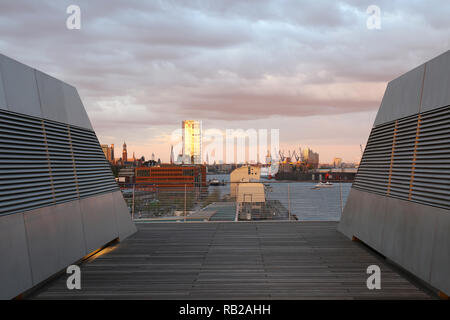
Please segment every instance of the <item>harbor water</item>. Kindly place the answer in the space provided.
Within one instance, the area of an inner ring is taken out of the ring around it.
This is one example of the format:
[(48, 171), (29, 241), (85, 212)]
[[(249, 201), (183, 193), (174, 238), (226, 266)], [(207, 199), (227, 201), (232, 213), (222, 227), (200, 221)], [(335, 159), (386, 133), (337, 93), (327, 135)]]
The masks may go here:
[[(342, 195), (342, 206), (344, 206), (351, 188), (351, 183), (334, 183), (332, 187), (316, 189), (312, 188), (318, 183), (314, 182), (306, 182), (270, 180), (262, 178), (260, 182), (266, 184), (266, 195), (268, 200), (279, 200), (287, 210), (290, 207), (291, 214), (297, 216), (298, 220), (305, 221), (339, 221), (341, 216), (341, 193)], [(230, 190), (229, 181), (229, 175), (208, 175), (207, 180), (217, 179), (221, 182), (224, 181), (226, 185), (218, 186), (209, 186), (209, 193), (215, 193), (224, 196), (228, 194)]]

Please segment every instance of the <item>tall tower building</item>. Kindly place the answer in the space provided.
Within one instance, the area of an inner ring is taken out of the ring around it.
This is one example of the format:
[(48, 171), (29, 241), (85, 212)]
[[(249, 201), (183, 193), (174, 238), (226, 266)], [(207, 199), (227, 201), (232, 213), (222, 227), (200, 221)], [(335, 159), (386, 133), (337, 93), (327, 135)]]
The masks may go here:
[(111, 144), (111, 146), (105, 145), (107, 144), (102, 144), (101, 147), (103, 152), (104, 152), (106, 160), (110, 162), (110, 163), (114, 163), (114, 144)]
[(110, 155), (111, 159), (110, 162), (115, 163), (114, 147), (114, 144), (111, 144), (110, 151)]
[(190, 159), (190, 163), (195, 164), (202, 164), (202, 125), (201, 121), (193, 120), (183, 120), (182, 123), (182, 150), (183, 158), (185, 157)]
[(128, 161), (127, 158), (128, 160), (127, 155), (127, 146), (125, 142), (124, 141), (122, 155), (122, 160), (123, 162), (127, 162)]

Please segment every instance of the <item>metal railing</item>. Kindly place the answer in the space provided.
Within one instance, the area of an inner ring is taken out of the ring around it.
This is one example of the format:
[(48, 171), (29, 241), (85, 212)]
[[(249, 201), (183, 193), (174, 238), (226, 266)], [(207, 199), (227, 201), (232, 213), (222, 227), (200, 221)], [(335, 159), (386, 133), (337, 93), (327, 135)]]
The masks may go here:
[(315, 182), (302, 182), (267, 180), (263, 180), (258, 183), (247, 182), (233, 183), (223, 180), (211, 184), (213, 178), (208, 176), (208, 182), (206, 186), (197, 187), (190, 184), (173, 184), (167, 183), (162, 187), (151, 184), (120, 184), (121, 189), (133, 220), (144, 222), (189, 222), (212, 221), (254, 221), (259, 220), (294, 221), (339, 221), (344, 205), (352, 184), (335, 182), (331, 184), (320, 185)]

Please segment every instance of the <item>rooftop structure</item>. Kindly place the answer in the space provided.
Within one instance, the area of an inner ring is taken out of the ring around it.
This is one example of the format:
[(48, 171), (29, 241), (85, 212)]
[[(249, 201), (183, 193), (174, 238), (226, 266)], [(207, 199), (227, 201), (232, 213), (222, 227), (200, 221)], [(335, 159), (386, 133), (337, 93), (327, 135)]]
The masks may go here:
[(371, 132), (351, 191), (346, 204), (338, 229), (349, 237), (356, 237), (418, 277), (446, 294), (450, 294), (450, 152), (449, 142), (450, 122), (450, 50), (427, 62), (389, 82)]
[(230, 197), (236, 197), (237, 190), (239, 182), (257, 182), (260, 180), (261, 168), (257, 166), (244, 166), (237, 168), (231, 172), (230, 177)]
[(159, 187), (166, 188), (184, 188), (185, 186), (189, 188), (196, 187), (206, 187), (206, 166), (202, 165), (188, 165), (184, 166), (178, 165), (167, 165), (159, 167), (137, 167), (136, 169), (135, 180), (137, 184), (152, 184)]
[(115, 239), (123, 240), (136, 231), (122, 196), (76, 89), (61, 81), (0, 54), (0, 231), (0, 299), (14, 298), (89, 254)]

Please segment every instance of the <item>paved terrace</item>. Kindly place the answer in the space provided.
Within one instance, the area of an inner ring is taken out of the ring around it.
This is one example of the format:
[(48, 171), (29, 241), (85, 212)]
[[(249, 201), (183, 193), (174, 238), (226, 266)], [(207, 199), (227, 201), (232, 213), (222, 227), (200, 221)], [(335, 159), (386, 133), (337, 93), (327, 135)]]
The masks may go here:
[[(428, 293), (412, 283), (381, 257), (358, 242), (352, 242), (336, 231), (336, 222), (268, 222), (226, 223), (154, 223), (138, 224), (138, 233), (82, 264), (82, 289), (69, 291), (65, 285), (67, 274), (61, 275), (36, 292), (31, 298), (40, 299), (258, 299), (399, 299), (405, 298), (420, 299), (431, 298)], [(366, 286), (366, 267), (372, 264), (380, 265), (382, 273), (382, 289), (370, 291)]]

